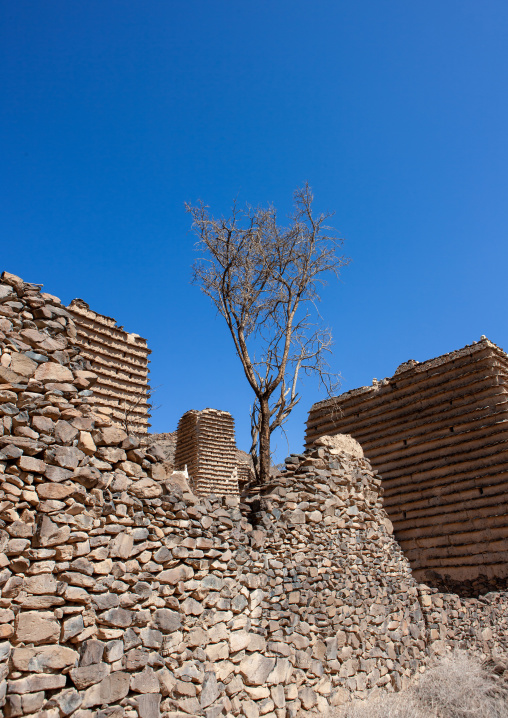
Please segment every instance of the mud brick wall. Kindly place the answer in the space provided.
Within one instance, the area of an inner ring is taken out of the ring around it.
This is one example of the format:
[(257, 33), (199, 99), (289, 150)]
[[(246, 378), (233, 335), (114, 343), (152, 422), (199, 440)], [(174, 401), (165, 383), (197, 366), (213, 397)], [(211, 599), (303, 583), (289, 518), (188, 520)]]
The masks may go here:
[(136, 334), (125, 332), (122, 327), (118, 327), (115, 320), (91, 310), (88, 304), (80, 299), (74, 299), (68, 307), (76, 326), (76, 342), (81, 351), (81, 355), (90, 362), (93, 371), (99, 376), (94, 388), (93, 401), (96, 407), (111, 416), (114, 421), (125, 428), (126, 417), (129, 432), (141, 436), (146, 434), (150, 425), (148, 367), (150, 351), (147, 347), (146, 340)]
[(180, 419), (177, 430), (177, 439), (175, 455), (175, 468), (182, 471), (186, 466), (193, 483), (193, 488), (198, 495), (205, 495), (213, 493), (220, 495), (238, 495), (237, 452), (235, 442), (234, 421), (232, 416), (227, 412), (208, 408), (202, 411), (190, 410)]
[(448, 576), (457, 581), (474, 579), (480, 575), (505, 578), (508, 574), (508, 357), (499, 347), (484, 338), (479, 342), (424, 363), (412, 362), (401, 365), (393, 377), (314, 405), (309, 414), (306, 437), (309, 445), (321, 434), (348, 433), (360, 442), (373, 466), (382, 475), (385, 507), (395, 527), (395, 533), (418, 578)]

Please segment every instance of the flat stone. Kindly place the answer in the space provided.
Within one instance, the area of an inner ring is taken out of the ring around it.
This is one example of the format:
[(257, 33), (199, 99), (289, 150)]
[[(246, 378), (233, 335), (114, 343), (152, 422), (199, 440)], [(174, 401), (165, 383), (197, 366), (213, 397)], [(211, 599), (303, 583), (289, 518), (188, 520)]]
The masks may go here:
[(82, 644), (80, 651), (80, 659), (79, 663), (80, 667), (86, 667), (92, 665), (101, 663), (106, 644), (101, 641), (94, 639), (89, 639)]
[(275, 659), (266, 657), (259, 653), (253, 653), (247, 657), (240, 663), (239, 670), (240, 673), (245, 682), (249, 685), (265, 685), (267, 679), (275, 665)]
[(106, 663), (98, 663), (92, 665), (82, 666), (71, 669), (70, 674), (71, 679), (78, 690), (82, 690), (100, 682), (110, 674), (110, 665)]
[(64, 420), (60, 420), (56, 422), (54, 429), (54, 435), (56, 440), (60, 443), (67, 444), (74, 440), (78, 435), (79, 431), (68, 422)]
[(45, 573), (40, 575), (30, 576), (25, 578), (23, 588), (27, 593), (39, 595), (48, 595), (56, 593), (57, 583), (56, 578), (51, 574)]
[(112, 557), (124, 558), (125, 559), (131, 556), (134, 544), (134, 540), (131, 534), (119, 533), (111, 542), (109, 550), (109, 555)]
[(142, 672), (134, 674), (131, 679), (130, 686), (131, 690), (140, 693), (159, 693), (160, 687), (158, 677), (151, 667), (146, 667)]
[(43, 383), (50, 382), (67, 382), (72, 383), (74, 378), (71, 370), (58, 363), (50, 361), (39, 365), (34, 375), (34, 379)]
[(133, 482), (130, 487), (130, 491), (138, 498), (158, 498), (162, 493), (162, 488), (160, 484), (148, 478), (144, 478)]
[(131, 675), (125, 672), (117, 671), (108, 676), (99, 683), (92, 686), (85, 691), (82, 707), (86, 708), (104, 704), (107, 705), (120, 701), (128, 694), (129, 690)]
[(15, 623), (15, 640), (19, 643), (32, 643), (36, 645), (44, 643), (56, 643), (60, 636), (60, 625), (51, 612), (26, 611), (18, 613)]
[[(159, 718), (160, 714), (160, 710), (159, 705), (161, 700), (161, 696), (153, 693), (149, 694), (145, 694), (141, 695), (136, 698), (137, 710), (139, 718)], [(170, 715), (169, 713), (164, 713), (166, 717)]]
[(18, 680), (8, 681), (8, 691), (11, 693), (25, 694), (23, 693), (34, 693), (39, 691), (52, 690), (58, 689), (64, 687), (66, 683), (66, 676), (58, 674), (42, 674), (34, 674)]
[(47, 645), (43, 646), (14, 648), (11, 656), (14, 668), (19, 671), (38, 673), (48, 671), (60, 671), (67, 667), (76, 665), (79, 656), (76, 651), (64, 646), (58, 645)]
[(35, 473), (44, 474), (47, 466), (45, 462), (39, 459), (29, 456), (21, 456), (16, 462), (20, 470), (31, 473)]
[(97, 619), (101, 623), (116, 627), (127, 628), (132, 624), (133, 616), (131, 611), (121, 608), (112, 608), (105, 612), (100, 614)]
[(11, 358), (10, 369), (17, 374), (21, 375), (26, 378), (29, 378), (33, 376), (38, 366), (38, 363), (34, 361), (23, 353), (12, 353)]
[(202, 686), (202, 690), (200, 696), (200, 704), (203, 709), (209, 706), (216, 701), (220, 694), (218, 688), (216, 675), (214, 671), (205, 672), (204, 680)]
[(157, 575), (157, 579), (160, 583), (174, 585), (182, 581), (186, 581), (190, 579), (194, 576), (194, 571), (191, 567), (181, 563), (179, 566), (161, 572)]
[(70, 485), (58, 483), (44, 483), (36, 486), (37, 495), (44, 500), (63, 500), (76, 492), (76, 487), (74, 484)]
[(67, 469), (76, 469), (85, 456), (85, 454), (76, 447), (66, 446), (56, 446), (45, 451), (45, 459), (48, 463), (52, 463)]

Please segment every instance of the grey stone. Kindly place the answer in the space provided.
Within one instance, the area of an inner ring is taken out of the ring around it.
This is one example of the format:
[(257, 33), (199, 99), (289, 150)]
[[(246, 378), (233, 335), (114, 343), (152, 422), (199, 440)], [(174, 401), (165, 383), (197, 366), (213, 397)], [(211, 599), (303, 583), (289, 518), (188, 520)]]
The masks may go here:
[(115, 703), (123, 699), (128, 694), (131, 676), (127, 672), (117, 671), (104, 678), (101, 682), (92, 686), (85, 691), (82, 707), (87, 708), (99, 705)]
[(200, 697), (200, 703), (202, 708), (206, 708), (216, 701), (219, 696), (219, 692), (218, 688), (216, 675), (214, 671), (207, 671), (205, 674)]
[(156, 626), (163, 632), (172, 632), (177, 630), (182, 626), (180, 614), (170, 609), (157, 609), (153, 615), (153, 620)]
[(159, 718), (160, 714), (160, 709), (159, 705), (161, 700), (161, 696), (157, 694), (154, 693), (141, 695), (136, 699), (138, 714), (139, 718)]
[(105, 647), (105, 644), (101, 641), (94, 639), (90, 639), (81, 644), (79, 666), (83, 667), (101, 663)]
[(74, 684), (78, 690), (84, 689), (103, 680), (110, 672), (110, 666), (106, 663), (98, 663), (96, 664), (83, 666), (71, 669), (70, 676)]

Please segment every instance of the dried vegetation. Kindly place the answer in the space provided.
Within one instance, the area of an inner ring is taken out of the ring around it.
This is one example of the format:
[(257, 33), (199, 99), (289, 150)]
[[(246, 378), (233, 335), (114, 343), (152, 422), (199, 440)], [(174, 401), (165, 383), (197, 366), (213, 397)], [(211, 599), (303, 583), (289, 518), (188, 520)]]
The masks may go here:
[(355, 701), (336, 713), (333, 718), (508, 718), (508, 662), (491, 660), (482, 664), (464, 652), (457, 652), (452, 656), (445, 658), (425, 673), (408, 689), (397, 694), (377, 696), (365, 701)]

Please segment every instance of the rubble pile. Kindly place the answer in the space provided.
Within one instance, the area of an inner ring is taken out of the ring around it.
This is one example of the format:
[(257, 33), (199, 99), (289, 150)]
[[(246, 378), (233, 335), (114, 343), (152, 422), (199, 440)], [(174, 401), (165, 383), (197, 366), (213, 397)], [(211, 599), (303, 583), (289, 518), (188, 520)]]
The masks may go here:
[(183, 718), (187, 716), (293, 718), (303, 709), (324, 711), (372, 689), (397, 690), (432, 656), (456, 644), (473, 648), (486, 656), (506, 653), (507, 595), (499, 593), (473, 600), (438, 593), (415, 583), (382, 505), (380, 481), (356, 442), (347, 437), (324, 437), (302, 454), (288, 457), (285, 470), (258, 494), (245, 496), (195, 496), (181, 478), (165, 474), (163, 452), (155, 447), (142, 447), (89, 402), (95, 377), (74, 343), (75, 324), (57, 299), (5, 272), (0, 285), (0, 708), (4, 715), (46, 718)]

